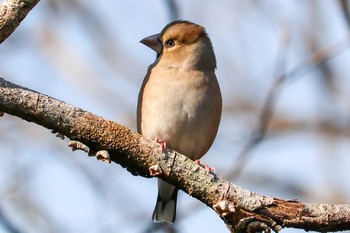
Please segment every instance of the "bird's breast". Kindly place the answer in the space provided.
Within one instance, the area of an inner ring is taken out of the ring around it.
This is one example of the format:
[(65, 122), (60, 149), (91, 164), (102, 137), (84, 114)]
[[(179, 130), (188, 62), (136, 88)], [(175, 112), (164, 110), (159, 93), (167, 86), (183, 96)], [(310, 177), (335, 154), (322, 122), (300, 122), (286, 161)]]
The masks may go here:
[[(173, 73), (168, 71), (166, 75), (161, 71), (155, 70), (150, 73), (149, 78), (144, 86), (141, 107), (141, 131), (144, 136), (151, 139), (158, 137), (166, 142), (169, 147), (178, 151), (194, 159), (200, 158), (209, 148), (214, 140), (220, 119), (221, 111), (221, 95), (218, 86), (213, 85), (209, 77), (201, 72), (196, 72), (192, 73), (186, 72), (183, 73), (178, 71)], [(219, 103), (220, 106), (215, 106)]]

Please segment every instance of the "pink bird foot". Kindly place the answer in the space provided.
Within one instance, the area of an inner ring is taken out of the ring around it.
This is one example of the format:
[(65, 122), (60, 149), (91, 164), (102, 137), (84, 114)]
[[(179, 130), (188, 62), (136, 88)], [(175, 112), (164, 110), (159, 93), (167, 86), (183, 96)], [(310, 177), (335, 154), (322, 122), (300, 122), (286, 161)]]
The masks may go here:
[(210, 172), (215, 172), (215, 168), (210, 167), (207, 165), (202, 165), (200, 162), (200, 160), (195, 160), (194, 162), (196, 163), (205, 169), (208, 175)]
[(162, 152), (163, 153), (165, 151), (166, 147), (166, 142), (162, 140), (158, 137), (156, 137), (155, 141), (159, 144), (160, 144)]
[(165, 150), (167, 146), (166, 147), (166, 142), (162, 140), (158, 137), (156, 137), (155, 141), (159, 144), (160, 144), (162, 155), (162, 159), (165, 160), (168, 158), (167, 152)]

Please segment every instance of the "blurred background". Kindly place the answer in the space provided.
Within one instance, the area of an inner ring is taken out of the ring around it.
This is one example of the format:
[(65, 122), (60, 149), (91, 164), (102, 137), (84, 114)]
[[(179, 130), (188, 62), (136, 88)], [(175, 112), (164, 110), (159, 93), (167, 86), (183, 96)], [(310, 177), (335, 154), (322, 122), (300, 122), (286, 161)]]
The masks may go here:
[[(136, 108), (138, 92), (148, 66), (155, 60), (155, 52), (138, 42), (143, 38), (159, 32), (168, 23), (176, 19), (186, 19), (205, 26), (214, 46), (218, 63), (217, 75), (222, 89), (224, 108), (220, 129), (214, 145), (201, 162), (216, 168), (217, 174), (244, 188), (265, 195), (311, 203), (350, 203), (350, 66), (348, 1), (332, 0), (288, 0), (282, 1), (260, 0), (185, 1), (156, 0), (140, 1), (136, 0), (122, 1), (45, 0), (38, 3), (17, 29), (0, 47), (0, 76), (12, 82), (46, 94), (127, 126), (136, 131)], [(174, 225), (155, 225), (150, 221), (157, 195), (156, 180), (133, 176), (117, 164), (106, 164), (89, 157), (83, 152), (72, 152), (68, 145), (68, 139), (62, 140), (42, 127), (5, 114), (0, 120), (0, 232), (37, 232), (96, 233), (133, 232), (137, 233), (160, 232), (228, 232), (224, 223), (214, 212), (198, 201), (181, 192), (179, 196), (177, 220)], [(301, 230), (285, 229), (281, 232), (302, 232)]]

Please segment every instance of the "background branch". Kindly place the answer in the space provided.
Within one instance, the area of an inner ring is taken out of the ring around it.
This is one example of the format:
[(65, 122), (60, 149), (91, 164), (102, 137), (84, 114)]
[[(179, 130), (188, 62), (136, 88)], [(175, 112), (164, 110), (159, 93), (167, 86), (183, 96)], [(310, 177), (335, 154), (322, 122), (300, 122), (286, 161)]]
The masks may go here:
[(309, 57), (288, 72), (285, 72), (286, 60), (287, 54), (286, 52), (288, 45), (290, 35), (286, 28), (282, 28), (280, 48), (277, 58), (277, 62), (275, 76), (276, 77), (269, 90), (257, 120), (257, 125), (246, 145), (242, 149), (235, 160), (231, 170), (225, 175), (234, 181), (240, 174), (244, 168), (246, 163), (249, 159), (249, 152), (259, 144), (265, 137), (268, 129), (273, 118), (273, 114), (276, 102), (285, 82), (289, 81), (301, 76), (311, 69), (316, 67), (322, 64), (328, 60), (342, 53), (348, 49), (350, 40), (349, 41), (350, 32), (344, 37), (337, 41), (325, 47), (316, 49)]

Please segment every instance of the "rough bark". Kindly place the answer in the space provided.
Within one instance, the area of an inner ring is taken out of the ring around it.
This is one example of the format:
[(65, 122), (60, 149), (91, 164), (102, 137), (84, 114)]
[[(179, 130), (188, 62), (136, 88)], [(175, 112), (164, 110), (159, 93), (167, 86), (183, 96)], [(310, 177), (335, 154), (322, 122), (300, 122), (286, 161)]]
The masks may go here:
[(18, 27), (21, 22), (26, 16), (29, 12), (39, 1), (40, 0), (4, 0), (0, 5), (0, 43), (2, 43), (5, 39), (11, 35), (14, 30)]
[(278, 231), (285, 227), (290, 227), (318, 231), (337, 231), (350, 229), (350, 205), (312, 204), (305, 204), (295, 200), (284, 200), (272, 197), (260, 195), (241, 188), (214, 174), (209, 174), (201, 167), (185, 156), (168, 148), (163, 155), (158, 144), (139, 135), (126, 127), (53, 98), (11, 83), (0, 78), (0, 111), (13, 115), (37, 124), (85, 144), (95, 150), (107, 150), (112, 161), (117, 163), (124, 167), (134, 175), (140, 175), (146, 177), (158, 176), (175, 185), (190, 195), (198, 199), (217, 212), (231, 231), (241, 232), (272, 229)]

